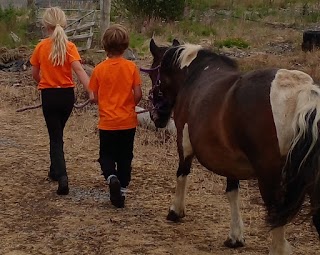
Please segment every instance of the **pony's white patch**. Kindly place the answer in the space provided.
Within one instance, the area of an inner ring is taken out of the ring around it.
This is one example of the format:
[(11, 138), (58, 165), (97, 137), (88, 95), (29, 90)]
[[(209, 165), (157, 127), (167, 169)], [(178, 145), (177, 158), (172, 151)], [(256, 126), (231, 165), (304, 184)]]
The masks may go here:
[(209, 66), (207, 66), (203, 69), (206, 70), (210, 69), (209, 68)]
[(243, 237), (244, 227), (243, 222), (241, 216), (239, 205), (239, 192), (238, 190), (234, 190), (226, 193), (230, 205), (231, 215), (231, 221), (230, 225), (231, 229), (230, 228), (229, 238), (231, 239), (232, 243), (241, 242), (244, 244), (244, 235)]
[(170, 210), (174, 211), (179, 217), (184, 217), (185, 215), (185, 201), (187, 181), (187, 176), (182, 176), (182, 175), (177, 178), (177, 184), (174, 199), (173, 203), (170, 208)]
[(285, 232), (284, 227), (281, 227), (271, 230), (272, 239), (272, 243), (270, 249), (269, 255), (288, 255), (292, 254), (292, 249), (290, 245), (286, 239), (285, 238)]
[(187, 123), (184, 125), (183, 134), (182, 144), (183, 150), (183, 155), (185, 159), (186, 157), (191, 155), (193, 152), (192, 146), (190, 141), (188, 128), (188, 124)]
[(292, 147), (303, 135), (307, 126), (305, 119), (308, 112), (312, 109), (318, 109), (313, 130), (313, 134), (315, 141), (318, 136), (317, 126), (316, 124), (320, 118), (320, 88), (314, 84), (313, 79), (308, 74), (295, 70), (280, 69), (277, 72), (274, 79), (271, 84), (270, 99), (277, 136), (281, 155), (286, 155)]
[(200, 45), (189, 44), (186, 44), (179, 46), (182, 50), (178, 59), (177, 58), (177, 63), (181, 64), (180, 65), (180, 68), (183, 69), (184, 67), (188, 67), (197, 56), (197, 55), (199, 51), (200, 50), (204, 48)]

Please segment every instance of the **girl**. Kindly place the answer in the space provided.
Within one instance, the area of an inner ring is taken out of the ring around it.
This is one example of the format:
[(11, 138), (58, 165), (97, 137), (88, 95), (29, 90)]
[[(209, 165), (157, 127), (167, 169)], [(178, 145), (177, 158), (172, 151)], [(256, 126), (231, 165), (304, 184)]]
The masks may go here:
[(47, 38), (42, 40), (36, 47), (31, 57), (30, 62), (32, 65), (32, 76), (38, 84), (38, 88), (41, 92), (42, 106), (43, 113), (48, 131), (50, 140), (50, 159), (51, 163), (48, 175), (51, 180), (58, 181), (57, 195), (66, 195), (69, 193), (68, 180), (63, 148), (63, 133), (65, 125), (72, 111), (75, 99), (74, 90), (75, 85), (72, 79), (72, 72), (73, 70), (89, 94), (90, 99), (93, 99), (93, 95), (88, 88), (89, 79), (80, 62), (81, 58), (75, 44), (68, 40), (64, 30), (67, 23), (65, 13), (58, 7), (52, 7), (45, 10), (42, 22), (48, 36)]

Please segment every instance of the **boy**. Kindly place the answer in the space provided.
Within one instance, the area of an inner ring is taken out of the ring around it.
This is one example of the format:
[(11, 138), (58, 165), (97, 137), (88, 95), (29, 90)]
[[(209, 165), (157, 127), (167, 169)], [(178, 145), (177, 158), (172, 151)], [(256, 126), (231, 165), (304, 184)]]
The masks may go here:
[(133, 157), (134, 136), (138, 122), (135, 107), (140, 101), (142, 96), (140, 75), (136, 65), (132, 62), (123, 58), (123, 54), (129, 45), (129, 36), (124, 26), (118, 24), (109, 27), (105, 32), (102, 39), (102, 44), (107, 54), (107, 59), (102, 62), (95, 67), (90, 79), (89, 88), (93, 91), (95, 100), (97, 101), (99, 110), (99, 123), (98, 123), (100, 142), (99, 162), (101, 167), (102, 172), (109, 186), (110, 196), (110, 200), (113, 205), (119, 208), (124, 207), (124, 193), (131, 179), (131, 164)]

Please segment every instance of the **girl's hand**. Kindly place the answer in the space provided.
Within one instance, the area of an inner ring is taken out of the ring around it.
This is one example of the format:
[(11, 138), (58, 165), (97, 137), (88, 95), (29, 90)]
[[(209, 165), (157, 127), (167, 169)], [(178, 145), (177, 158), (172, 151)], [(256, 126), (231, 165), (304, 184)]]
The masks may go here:
[(92, 91), (88, 92), (89, 96), (90, 103), (91, 102), (95, 102), (96, 101), (94, 95), (94, 94)]

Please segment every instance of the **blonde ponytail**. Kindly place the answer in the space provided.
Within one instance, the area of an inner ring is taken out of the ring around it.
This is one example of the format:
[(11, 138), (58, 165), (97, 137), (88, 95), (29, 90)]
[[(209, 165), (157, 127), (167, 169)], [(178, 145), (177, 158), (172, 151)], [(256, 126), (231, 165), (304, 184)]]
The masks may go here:
[(53, 41), (52, 51), (51, 52), (49, 56), (49, 57), (52, 62), (54, 66), (59, 65), (63, 65), (66, 59), (67, 45), (68, 38), (67, 37), (62, 27), (58, 24), (55, 28), (53, 33), (51, 37)]
[(44, 26), (53, 30), (51, 37), (53, 43), (51, 52), (49, 58), (53, 64), (55, 66), (64, 64), (66, 60), (67, 46), (68, 38), (64, 31), (64, 27), (66, 26), (66, 17), (64, 12), (58, 7), (52, 7), (46, 9), (43, 16), (43, 22)]

